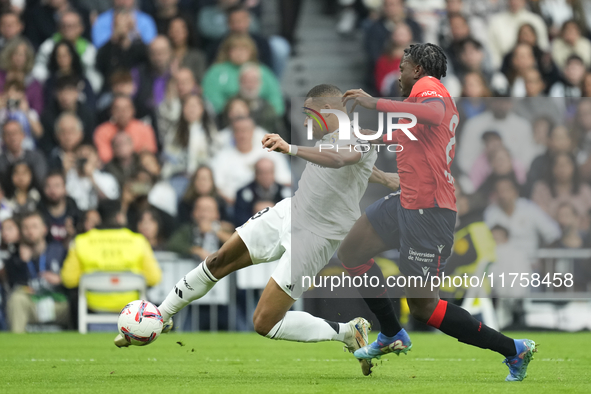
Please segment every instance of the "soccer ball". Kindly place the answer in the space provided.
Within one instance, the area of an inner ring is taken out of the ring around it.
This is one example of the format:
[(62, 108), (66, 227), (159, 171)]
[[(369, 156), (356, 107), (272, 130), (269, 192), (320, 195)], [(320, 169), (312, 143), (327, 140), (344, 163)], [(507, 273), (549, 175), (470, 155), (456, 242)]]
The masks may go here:
[(160, 312), (154, 304), (144, 300), (136, 300), (126, 305), (120, 313), (118, 320), (118, 330), (131, 345), (144, 346), (154, 342), (161, 333), (163, 326), (163, 320)]

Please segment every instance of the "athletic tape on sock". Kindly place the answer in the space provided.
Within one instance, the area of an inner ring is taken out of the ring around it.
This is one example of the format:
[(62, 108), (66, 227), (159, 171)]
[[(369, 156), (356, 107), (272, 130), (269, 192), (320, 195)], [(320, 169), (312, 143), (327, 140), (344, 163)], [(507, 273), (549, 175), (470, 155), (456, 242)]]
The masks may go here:
[(342, 263), (343, 266), (351, 276), (360, 276), (367, 272), (372, 267), (375, 262), (374, 259), (370, 259), (370, 260), (363, 264), (359, 266), (355, 267), (347, 267), (343, 264)]
[(436, 307), (431, 316), (427, 322), (427, 325), (431, 326), (435, 328), (439, 329), (444, 318), (447, 308), (447, 301), (441, 300), (440, 299)]

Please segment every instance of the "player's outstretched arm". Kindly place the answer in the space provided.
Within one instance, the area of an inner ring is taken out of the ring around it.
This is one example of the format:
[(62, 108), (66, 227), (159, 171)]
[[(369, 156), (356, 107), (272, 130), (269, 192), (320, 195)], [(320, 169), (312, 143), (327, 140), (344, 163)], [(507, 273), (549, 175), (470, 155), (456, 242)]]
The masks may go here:
[(400, 179), (398, 173), (388, 173), (381, 170), (374, 166), (372, 172), (368, 181), (371, 183), (378, 183), (383, 185), (395, 191), (397, 191), (400, 185)]
[(262, 141), (263, 147), (269, 151), (274, 151), (299, 157), (303, 159), (322, 166), (332, 168), (340, 168), (347, 165), (355, 164), (361, 159), (362, 153), (357, 152), (353, 149), (347, 149), (343, 146), (338, 150), (334, 148), (312, 147), (305, 147), (287, 144), (278, 134), (266, 134)]

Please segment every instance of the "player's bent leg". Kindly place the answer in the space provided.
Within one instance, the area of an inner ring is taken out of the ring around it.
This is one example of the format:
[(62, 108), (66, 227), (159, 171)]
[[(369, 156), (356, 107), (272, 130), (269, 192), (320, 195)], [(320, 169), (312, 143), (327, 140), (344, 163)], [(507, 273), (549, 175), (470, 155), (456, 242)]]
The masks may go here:
[[(271, 339), (303, 342), (342, 341), (351, 353), (368, 343), (368, 333), (371, 325), (363, 318), (356, 318), (347, 323), (341, 323), (329, 321), (316, 317), (306, 312), (296, 311), (289, 311), (295, 300), (284, 291), (273, 278), (271, 278), (261, 296), (253, 317), (253, 321), (256, 332)], [(371, 372), (371, 363), (360, 359), (363, 374), (368, 376)]]
[(338, 257), (346, 268), (354, 268), (364, 264), (378, 254), (388, 249), (388, 248), (378, 234), (367, 217), (365, 212), (356, 222), (351, 229), (341, 244), (338, 251)]
[(238, 234), (235, 232), (227, 242), (223, 244), (220, 250), (207, 257), (205, 261), (200, 264), (181, 279), (159, 307), (159, 309), (165, 322), (171, 317), (191, 302), (202, 297), (222, 278), (232, 272), (253, 264), (252, 263), (248, 250)]

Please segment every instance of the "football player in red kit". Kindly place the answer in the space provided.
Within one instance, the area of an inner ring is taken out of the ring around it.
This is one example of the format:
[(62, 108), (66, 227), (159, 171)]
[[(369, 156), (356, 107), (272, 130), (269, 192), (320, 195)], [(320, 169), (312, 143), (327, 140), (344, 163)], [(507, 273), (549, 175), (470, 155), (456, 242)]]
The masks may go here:
[[(391, 249), (400, 249), (399, 267), (402, 275), (409, 277), (422, 277), (424, 282), (407, 280), (406, 294), (411, 314), (415, 318), (465, 343), (498, 352), (506, 357), (504, 362), (510, 367), (506, 381), (521, 381), (526, 375), (527, 367), (536, 349), (535, 341), (527, 339), (514, 340), (485, 325), (459, 306), (440, 299), (438, 288), (433, 289), (427, 284), (429, 277), (439, 276), (452, 250), (456, 217), (456, 205), (454, 183), (450, 168), (455, 152), (455, 130), (459, 122), (459, 115), (454, 100), (439, 79), (446, 75), (446, 56), (438, 45), (427, 43), (412, 45), (406, 49), (401, 63), (399, 83), (402, 94), (406, 98), (403, 102), (373, 98), (361, 89), (349, 90), (343, 96), (343, 102), (353, 102), (352, 111), (356, 105), (382, 112), (401, 112), (413, 114), (417, 120), (417, 125), (408, 128), (408, 134), (399, 129), (394, 132), (390, 140), (385, 134), (382, 142), (402, 145), (402, 150), (396, 154), (401, 191), (389, 195), (371, 205), (358, 220), (340, 246), (338, 256), (351, 276), (378, 276), (383, 286), (361, 289), (364, 299), (380, 323), (381, 330), (376, 341), (356, 351), (354, 356), (360, 359), (372, 359), (388, 353), (406, 353), (413, 347), (410, 338), (397, 319), (381, 271), (372, 258), (379, 253)], [(398, 123), (409, 123), (409, 119), (401, 119)]]

